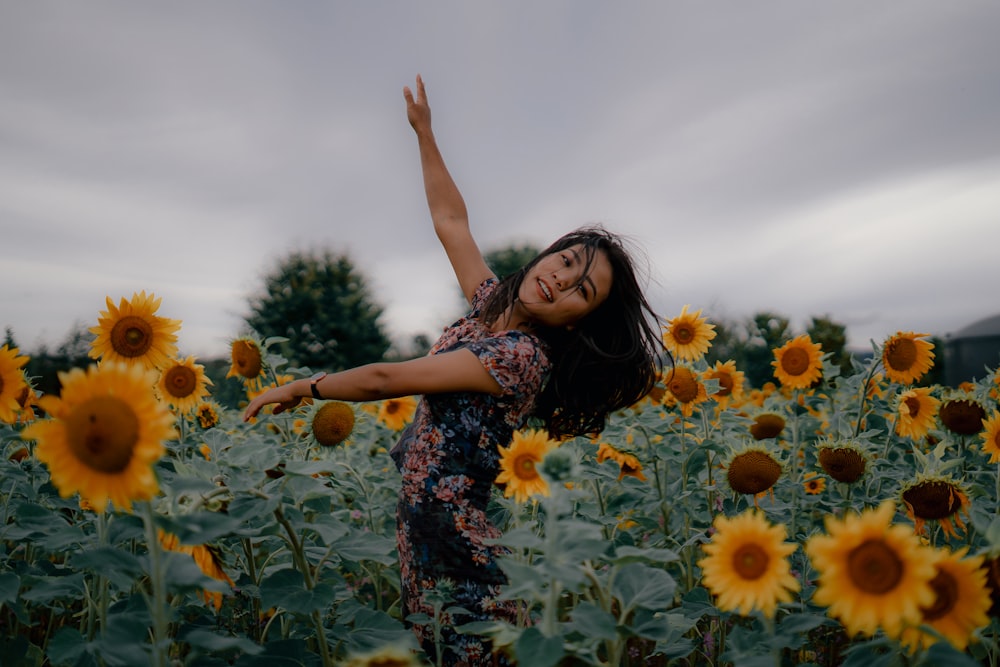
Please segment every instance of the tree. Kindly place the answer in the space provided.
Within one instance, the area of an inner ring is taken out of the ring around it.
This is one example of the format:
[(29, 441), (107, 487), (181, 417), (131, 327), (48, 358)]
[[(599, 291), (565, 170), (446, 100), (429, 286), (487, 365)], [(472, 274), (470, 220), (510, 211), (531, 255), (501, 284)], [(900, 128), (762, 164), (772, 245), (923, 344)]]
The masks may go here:
[(814, 343), (820, 343), (822, 354), (831, 353), (830, 364), (840, 367), (842, 375), (852, 375), (851, 355), (846, 351), (846, 326), (836, 322), (827, 317), (817, 317), (813, 316), (806, 332)]
[(775, 350), (792, 338), (789, 328), (789, 319), (771, 312), (763, 311), (755, 314), (747, 322), (748, 339), (744, 350), (745, 376), (752, 387), (760, 387), (767, 382), (774, 381), (774, 368), (772, 364)]
[(250, 298), (251, 315), (245, 318), (247, 325), (264, 338), (275, 336), (287, 337), (289, 341), (274, 345), (275, 350), (289, 360), (290, 366), (307, 366), (313, 369), (339, 370), (381, 360), (391, 344), (379, 320), (384, 310), (373, 299), (364, 279), (346, 254), (334, 255), (329, 249), (321, 252), (293, 252), (278, 262), (274, 270), (264, 277), (264, 294)]
[(484, 254), (484, 259), (491, 270), (501, 279), (508, 275), (513, 274), (536, 257), (541, 251), (529, 244), (519, 246), (513, 245), (490, 251)]

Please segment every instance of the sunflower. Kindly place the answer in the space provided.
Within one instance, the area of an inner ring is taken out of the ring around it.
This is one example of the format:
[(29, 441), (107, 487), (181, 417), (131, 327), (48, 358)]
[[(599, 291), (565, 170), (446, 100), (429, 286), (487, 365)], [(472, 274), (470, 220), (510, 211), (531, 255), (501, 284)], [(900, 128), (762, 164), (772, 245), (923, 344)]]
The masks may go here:
[[(954, 552), (944, 552), (936, 564), (936, 573), (930, 583), (936, 598), (931, 604), (921, 607), (921, 624), (930, 627), (949, 642), (959, 651), (965, 651), (976, 630), (990, 624), (989, 611), (991, 604), (990, 590), (987, 585), (987, 571), (983, 568), (983, 556), (964, 557), (969, 547), (964, 547)], [(938, 641), (938, 636), (914, 627), (904, 630), (901, 639), (902, 643), (914, 649), (926, 649)]]
[(157, 387), (160, 397), (175, 408), (180, 414), (185, 414), (193, 410), (209, 393), (208, 386), (214, 383), (206, 376), (202, 365), (194, 363), (195, 357), (189, 356), (183, 360), (178, 359), (170, 362), (161, 372)]
[(132, 500), (148, 500), (159, 490), (152, 466), (165, 452), (163, 441), (175, 437), (172, 413), (156, 397), (152, 388), (157, 374), (138, 365), (128, 366), (115, 362), (90, 367), (87, 371), (79, 369), (59, 373), (62, 390), (61, 397), (42, 396), (38, 402), (50, 418), (30, 425), (23, 432), (23, 437), (37, 440), (36, 457), (49, 466), (52, 481), (64, 497), (77, 492), (99, 511), (103, 511), (109, 499), (116, 508), (128, 510)]
[(737, 404), (742, 402), (744, 394), (745, 374), (737, 370), (735, 361), (729, 360), (725, 362), (716, 361), (715, 365), (704, 372), (703, 377), (707, 380), (718, 380), (719, 388), (713, 396), (717, 403), (720, 411), (727, 409), (730, 403)]
[(891, 524), (896, 505), (891, 501), (885, 501), (876, 509), (868, 509), (859, 514), (849, 511), (841, 521), (830, 515), (825, 522), (826, 534), (817, 534), (807, 540), (805, 550), (818, 574), (818, 585), (813, 597), (815, 604), (829, 607), (828, 613), (841, 621), (850, 636), (860, 633), (873, 636), (880, 627), (892, 638), (898, 638), (905, 626), (919, 624), (922, 616), (921, 607), (931, 607), (936, 597), (930, 583), (936, 573), (935, 564), (940, 556), (935, 550), (921, 545), (919, 538), (909, 526)]
[(941, 401), (931, 394), (932, 388), (914, 388), (900, 394), (898, 401), (896, 425), (896, 433), (900, 436), (918, 440), (924, 438), (935, 424), (938, 411)]
[(992, 415), (983, 422), (983, 430), (981, 434), (982, 442), (982, 451), (990, 456), (989, 463), (996, 463), (1000, 462), (1000, 411), (995, 411)]
[[(159, 530), (158, 532), (160, 543), (165, 549), (190, 555), (203, 573), (212, 578), (234, 585), (233, 581), (222, 567), (220, 558), (214, 548), (204, 545), (189, 545), (181, 544), (179, 540), (175, 535)], [(222, 592), (205, 590), (202, 594), (206, 602), (214, 607), (216, 611), (221, 610), (222, 600)]]
[(26, 356), (18, 356), (19, 349), (5, 344), (0, 349), (0, 422), (11, 424), (15, 423), (23, 406), (19, 400), (22, 394), (29, 386), (25, 380), (24, 375), (21, 369), (27, 364), (30, 358)]
[(666, 378), (666, 385), (668, 392), (680, 405), (682, 413), (685, 417), (691, 417), (695, 406), (708, 400), (708, 396), (704, 385), (690, 368), (682, 365), (676, 365)]
[(938, 521), (943, 531), (949, 536), (956, 537), (956, 529), (964, 531), (965, 526), (959, 514), (964, 511), (968, 517), (970, 503), (967, 493), (962, 487), (949, 477), (938, 475), (920, 475), (917, 479), (904, 485), (901, 492), (901, 497), (907, 509), (908, 516), (915, 524), (914, 530), (919, 534), (923, 533), (925, 521)]
[(775, 368), (774, 375), (781, 382), (782, 386), (791, 389), (807, 389), (822, 377), (822, 358), (821, 345), (813, 342), (808, 334), (804, 334), (789, 341), (784, 345), (774, 351), (775, 360), (771, 363)]
[(262, 344), (255, 338), (251, 336), (244, 336), (234, 339), (231, 343), (231, 366), (225, 378), (236, 377), (241, 378), (247, 390), (260, 390), (263, 385), (266, 374), (266, 367), (263, 359)]
[(782, 432), (786, 423), (785, 417), (781, 413), (770, 411), (761, 411), (755, 415), (749, 429), (751, 436), (756, 440), (761, 440), (773, 438), (777, 438)]
[(402, 429), (412, 420), (416, 410), (417, 404), (417, 399), (412, 395), (384, 400), (380, 405), (377, 414), (378, 421), (394, 431), (398, 431)]
[(418, 661), (411, 651), (402, 646), (387, 645), (368, 653), (351, 655), (342, 667), (421, 667), (422, 663)]
[(504, 496), (509, 497), (513, 495), (517, 503), (525, 503), (531, 496), (538, 495), (549, 496), (548, 482), (539, 474), (537, 467), (548, 452), (558, 447), (558, 443), (550, 439), (544, 431), (539, 430), (519, 431), (514, 433), (511, 445), (507, 447), (500, 447), (500, 472), (494, 482), (498, 485), (504, 485)]
[(199, 427), (203, 430), (207, 430), (216, 426), (220, 423), (221, 419), (220, 415), (221, 411), (221, 406), (213, 401), (207, 400), (199, 402), (195, 409), (195, 418)]
[(758, 446), (750, 446), (733, 455), (726, 466), (727, 470), (727, 480), (731, 488), (737, 493), (756, 495), (767, 491), (773, 487), (780, 477), (784, 467), (765, 448)]
[(933, 344), (922, 339), (930, 334), (919, 334), (912, 332), (898, 332), (884, 342), (882, 352), (882, 360), (886, 375), (891, 381), (903, 384), (911, 384), (917, 381), (932, 367), (934, 357)]
[(978, 434), (982, 431), (984, 421), (986, 417), (986, 411), (978, 401), (970, 398), (951, 398), (941, 403), (938, 416), (941, 422), (947, 429), (953, 433), (966, 436)]
[(147, 369), (165, 367), (177, 353), (176, 332), (180, 329), (181, 321), (154, 315), (162, 300), (144, 292), (134, 293), (130, 302), (122, 298), (117, 309), (110, 297), (106, 297), (107, 311), (101, 311), (97, 326), (88, 330), (97, 335), (88, 353), (91, 358), (140, 365)]
[(771, 525), (760, 511), (750, 510), (734, 518), (718, 515), (713, 523), (716, 530), (710, 542), (702, 545), (702, 550), (708, 555), (697, 563), (703, 569), (703, 583), (716, 597), (716, 605), (724, 611), (732, 611), (748, 617), (755, 608), (769, 617), (774, 617), (778, 602), (792, 602), (792, 593), (799, 590), (801, 584), (791, 575), (788, 558), (796, 549), (797, 545), (785, 541), (787, 534), (784, 525)]
[(609, 459), (619, 464), (620, 468), (619, 481), (625, 476), (630, 476), (642, 481), (646, 481), (646, 478), (642, 471), (642, 465), (634, 455), (628, 454), (620, 451), (609, 444), (605, 443), (600, 443), (597, 455), (597, 462), (602, 463)]
[(814, 472), (806, 472), (803, 478), (803, 487), (806, 493), (810, 495), (819, 495), (826, 489), (826, 478), (819, 476)]
[(663, 340), (666, 347), (675, 358), (682, 360), (697, 361), (703, 357), (711, 345), (710, 341), (716, 337), (715, 326), (707, 323), (706, 319), (700, 317), (701, 310), (691, 313), (686, 313), (689, 305), (685, 305), (678, 317), (668, 320), (663, 332)]
[(316, 409), (313, 415), (311, 425), (313, 436), (320, 445), (327, 447), (332, 447), (341, 443), (349, 437), (353, 430), (355, 422), (355, 414), (353, 408), (346, 403), (339, 401), (326, 401)]
[(818, 443), (817, 459), (820, 465), (829, 476), (841, 483), (851, 484), (859, 480), (867, 468), (868, 457), (860, 443), (853, 440), (836, 440), (830, 439)]

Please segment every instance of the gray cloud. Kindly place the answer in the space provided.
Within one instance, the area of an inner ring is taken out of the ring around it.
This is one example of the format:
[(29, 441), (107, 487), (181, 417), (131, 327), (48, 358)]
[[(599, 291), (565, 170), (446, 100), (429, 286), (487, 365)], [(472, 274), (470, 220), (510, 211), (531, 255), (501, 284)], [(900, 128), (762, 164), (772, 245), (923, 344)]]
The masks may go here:
[(766, 5), (695, 6), (676, 3), (519, 2), (486, 4), (334, 3), (9, 4), (0, 10), (0, 218), (3, 230), (0, 270), (0, 319), (29, 350), (38, 341), (58, 342), (76, 321), (94, 322), (105, 303), (144, 289), (163, 297), (162, 314), (184, 320), (181, 343), (188, 353), (215, 356), (238, 330), (247, 298), (270, 263), (289, 250), (321, 245), (349, 252), (370, 279), (396, 337), (434, 331), (456, 314), (457, 292), (427, 220), (415, 144), (404, 119), (401, 89), (420, 71), (427, 79), (439, 141), (467, 200), (481, 244), (487, 248), (526, 240), (542, 245), (578, 224), (599, 220), (641, 242), (654, 265), (651, 296), (668, 318), (684, 304), (733, 319), (766, 309), (782, 312), (802, 326), (811, 315), (827, 315), (848, 325), (852, 344), (862, 347), (902, 328), (944, 335), (1000, 309), (993, 292), (1000, 169), (1000, 90), (995, 82), (1000, 49), (992, 33), (1000, 12), (992, 2), (939, 3), (928, 0), (905, 4), (771, 2)]

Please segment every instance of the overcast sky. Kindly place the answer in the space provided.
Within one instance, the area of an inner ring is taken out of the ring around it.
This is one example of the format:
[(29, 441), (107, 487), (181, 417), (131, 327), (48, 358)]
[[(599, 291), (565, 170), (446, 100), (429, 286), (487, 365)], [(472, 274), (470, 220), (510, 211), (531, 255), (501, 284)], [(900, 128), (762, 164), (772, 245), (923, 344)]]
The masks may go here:
[(180, 352), (206, 358), (225, 356), (264, 274), (290, 251), (316, 248), (348, 253), (368, 280), (392, 338), (403, 342), (419, 332), (433, 336), (459, 312), (459, 293), (426, 211), (416, 146), (401, 91), (419, 71), (425, 78), (439, 144), (468, 204), (474, 232), (485, 251), (520, 242), (543, 246), (570, 229), (596, 221), (641, 245), (652, 268), (649, 297), (666, 319), (688, 304), (710, 318), (735, 320), (766, 309), (787, 316), (799, 333), (815, 315), (847, 324), (850, 347), (864, 349), (901, 329), (946, 336), (1000, 309), (1000, 2), (982, 1), (692, 2), (501, 1), (493, 2), (65, 2), (0, 0), (0, 320), (25, 350), (60, 344), (77, 323), (93, 326), (106, 303), (145, 290), (163, 298), (158, 315), (182, 320)]

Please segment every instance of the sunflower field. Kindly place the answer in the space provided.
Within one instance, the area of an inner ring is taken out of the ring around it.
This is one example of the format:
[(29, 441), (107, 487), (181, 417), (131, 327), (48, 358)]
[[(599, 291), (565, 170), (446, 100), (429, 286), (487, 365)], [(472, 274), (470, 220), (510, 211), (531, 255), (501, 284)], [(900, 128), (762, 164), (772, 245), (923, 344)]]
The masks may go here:
[[(686, 309), (663, 324), (663, 340), (673, 356), (653, 394), (612, 417), (601, 436), (555, 442), (527, 428), (504, 449), (490, 516), (503, 529), (505, 596), (520, 601), (520, 622), (467, 625), (458, 629), (490, 636), (495, 649), (523, 667), (678, 665), (1000, 665), (1000, 372), (985, 369), (983, 379), (954, 388), (920, 384), (936, 357), (927, 335), (902, 331), (873, 346), (873, 355), (843, 374), (805, 334), (774, 350), (774, 383), (751, 390), (734, 362), (705, 362), (715, 331), (708, 319)], [(263, 412), (251, 421), (212, 400), (212, 384), (195, 358), (177, 355), (178, 320), (158, 316), (160, 300), (142, 291), (99, 313), (89, 368), (64, 369), (59, 395), (37, 395), (18, 348), (0, 346), (0, 664), (6, 666), (424, 666), (400, 607), (394, 514), (400, 478), (387, 452), (414, 413), (415, 398), (360, 404), (310, 400), (288, 413)], [(244, 383), (248, 395), (311, 374), (270, 351), (277, 342), (248, 335), (232, 340), (230, 376)], [(456, 612), (444, 584), (432, 614), (415, 620), (440, 627)]]

